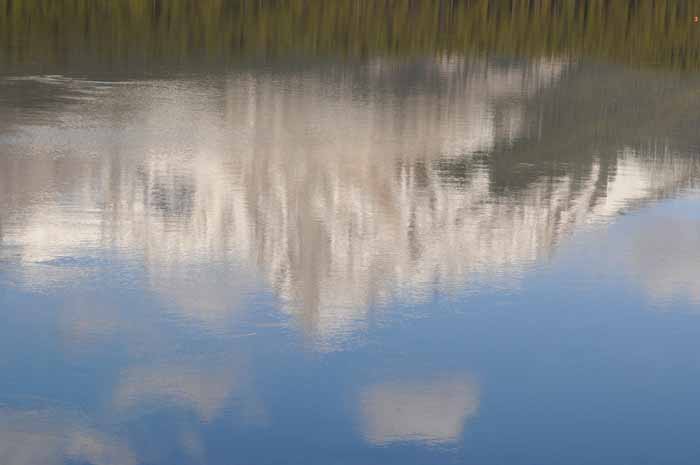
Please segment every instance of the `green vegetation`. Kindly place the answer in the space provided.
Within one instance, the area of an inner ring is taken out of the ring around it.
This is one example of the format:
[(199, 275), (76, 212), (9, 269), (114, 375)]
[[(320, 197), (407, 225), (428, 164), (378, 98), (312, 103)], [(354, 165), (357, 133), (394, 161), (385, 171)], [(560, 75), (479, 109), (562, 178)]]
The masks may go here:
[(360, 57), (372, 55), (409, 55), (431, 53), (456, 53), (489, 51), (511, 55), (543, 56), (582, 55), (619, 62), (693, 68), (700, 66), (700, 24), (693, 23), (693, 16), (700, 15), (700, 0), (307, 0), (0, 0), (0, 60), (5, 63), (66, 63), (88, 59), (110, 64), (159, 60), (179, 61), (204, 57), (214, 60), (232, 60), (248, 56), (278, 56), (284, 54)]

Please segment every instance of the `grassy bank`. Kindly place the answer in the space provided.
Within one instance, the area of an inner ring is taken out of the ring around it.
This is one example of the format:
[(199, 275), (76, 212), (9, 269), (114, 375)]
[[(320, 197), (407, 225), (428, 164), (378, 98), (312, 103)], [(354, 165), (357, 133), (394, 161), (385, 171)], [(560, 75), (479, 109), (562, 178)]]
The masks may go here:
[(700, 24), (693, 24), (692, 17), (700, 14), (700, 0), (457, 0), (447, 1), (425, 0), (115, 0), (0, 0), (0, 54), (5, 63), (51, 62), (60, 63), (89, 59), (112, 64), (132, 60), (183, 60), (204, 56), (214, 60), (234, 60), (243, 56), (278, 56), (283, 54), (330, 55), (353, 57), (490, 51), (504, 54), (532, 56), (566, 55), (585, 56), (633, 64), (683, 68), (698, 68), (700, 64)]

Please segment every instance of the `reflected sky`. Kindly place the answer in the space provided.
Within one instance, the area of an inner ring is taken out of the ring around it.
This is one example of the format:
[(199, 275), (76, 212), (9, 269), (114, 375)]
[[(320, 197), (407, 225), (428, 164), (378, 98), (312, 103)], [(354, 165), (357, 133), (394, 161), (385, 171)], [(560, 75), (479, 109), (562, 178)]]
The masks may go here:
[(690, 75), (555, 59), (517, 60), (447, 57), (404, 60), (373, 59), (359, 65), (334, 62), (233, 68), (225, 72), (180, 73), (175, 77), (126, 75), (107, 80), (88, 75), (6, 76), (0, 80), (0, 307), (6, 323), (2, 330), (0, 409), (0, 462), (12, 464), (259, 463), (562, 463), (612, 463), (644, 457), (689, 464), (694, 442), (688, 442), (697, 408), (688, 405), (700, 377), (691, 342), (697, 333), (700, 277), (698, 197), (698, 79)]
[(465, 419), (475, 414), (478, 409), (478, 387), (466, 379), (437, 379), (426, 382), (422, 380), (417, 383), (403, 380), (390, 382), (368, 388), (362, 397), (362, 412), (366, 423), (364, 427), (367, 438), (370, 442), (377, 444), (405, 441), (420, 441), (436, 443), (457, 441), (461, 436)]
[(50, 465), (64, 463), (64, 458), (80, 463), (120, 464), (131, 465), (138, 462), (126, 445), (107, 435), (80, 424), (80, 417), (66, 412), (44, 409), (13, 410), (4, 408), (0, 413), (0, 458), (3, 463), (10, 465)]

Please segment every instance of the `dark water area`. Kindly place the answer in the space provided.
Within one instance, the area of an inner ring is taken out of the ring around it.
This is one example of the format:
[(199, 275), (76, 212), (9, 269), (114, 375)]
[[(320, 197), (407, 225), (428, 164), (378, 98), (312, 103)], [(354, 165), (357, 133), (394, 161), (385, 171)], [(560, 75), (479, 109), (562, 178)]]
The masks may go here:
[(695, 464), (698, 456), (700, 365), (700, 76), (693, 68), (700, 49), (692, 21), (693, 1), (357, 2), (87, 1), (0, 1), (0, 379), (0, 465), (273, 464)]

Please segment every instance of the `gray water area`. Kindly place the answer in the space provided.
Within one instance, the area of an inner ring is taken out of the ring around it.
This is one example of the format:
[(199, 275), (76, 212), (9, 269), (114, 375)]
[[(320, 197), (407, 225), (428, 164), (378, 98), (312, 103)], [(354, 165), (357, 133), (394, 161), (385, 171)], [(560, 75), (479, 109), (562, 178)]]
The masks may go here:
[(700, 418), (700, 190), (700, 76), (679, 72), (553, 59), (429, 57), (410, 59), (374, 59), (359, 63), (329, 60), (296, 65), (249, 64), (220, 70), (180, 69), (160, 74), (84, 72), (79, 75), (0, 75), (0, 463), (4, 465), (82, 464), (119, 465), (150, 464), (685, 464), (698, 463)]

